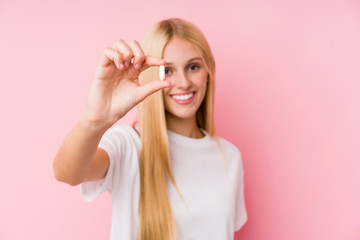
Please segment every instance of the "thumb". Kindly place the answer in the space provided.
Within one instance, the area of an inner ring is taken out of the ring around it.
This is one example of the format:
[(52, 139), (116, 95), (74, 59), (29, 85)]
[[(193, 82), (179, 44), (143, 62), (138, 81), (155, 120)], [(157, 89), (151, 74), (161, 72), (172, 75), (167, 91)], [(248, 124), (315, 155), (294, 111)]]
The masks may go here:
[(138, 98), (141, 102), (142, 101), (147, 97), (152, 94), (164, 88), (166, 88), (171, 87), (172, 83), (168, 80), (155, 80), (150, 82), (149, 82), (139, 88), (138, 95), (139, 93)]

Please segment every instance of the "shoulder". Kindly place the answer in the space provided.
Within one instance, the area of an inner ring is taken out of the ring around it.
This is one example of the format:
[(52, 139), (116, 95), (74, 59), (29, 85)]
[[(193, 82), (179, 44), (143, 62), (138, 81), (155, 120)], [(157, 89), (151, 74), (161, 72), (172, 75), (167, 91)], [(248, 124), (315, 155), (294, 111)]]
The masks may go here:
[(128, 124), (120, 124), (118, 125), (111, 127), (113, 128), (108, 129), (104, 135), (105, 136), (121, 136), (133, 138), (139, 138), (139, 137), (136, 131), (133, 127)]
[(238, 147), (236, 146), (228, 140), (222, 137), (218, 137), (219, 142), (222, 149), (227, 157), (230, 157), (237, 158), (241, 159), (241, 153)]
[(223, 153), (228, 162), (233, 169), (236, 169), (242, 173), (244, 172), (244, 168), (243, 163), (242, 156), (241, 152), (238, 147), (229, 141), (221, 137), (218, 137), (221, 148), (220, 149)]
[(105, 144), (112, 144), (119, 147), (123, 145), (130, 145), (128, 144), (135, 145), (139, 145), (141, 141), (139, 136), (133, 127), (127, 124), (120, 124), (114, 126), (106, 131), (101, 140), (100, 145)]

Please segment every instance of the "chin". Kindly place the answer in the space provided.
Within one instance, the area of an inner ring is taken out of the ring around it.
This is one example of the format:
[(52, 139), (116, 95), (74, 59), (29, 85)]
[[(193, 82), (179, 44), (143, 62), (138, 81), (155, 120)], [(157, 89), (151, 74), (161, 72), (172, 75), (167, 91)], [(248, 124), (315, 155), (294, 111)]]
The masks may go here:
[(196, 117), (196, 111), (167, 111), (166, 113), (168, 116), (180, 119), (187, 119), (191, 118)]

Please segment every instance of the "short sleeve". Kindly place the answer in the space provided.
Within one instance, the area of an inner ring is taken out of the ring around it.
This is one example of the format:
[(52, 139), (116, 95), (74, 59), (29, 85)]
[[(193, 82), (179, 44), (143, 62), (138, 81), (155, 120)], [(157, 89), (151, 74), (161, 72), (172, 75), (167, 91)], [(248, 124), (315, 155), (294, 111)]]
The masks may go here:
[(235, 212), (235, 221), (234, 225), (235, 227), (235, 231), (236, 231), (240, 230), (243, 225), (247, 222), (247, 213), (245, 204), (244, 187), (244, 172), (241, 155), (240, 151), (239, 150), (239, 164), (237, 180), (237, 191), (236, 195)]
[(94, 200), (98, 196), (102, 193), (106, 191), (112, 192), (116, 187), (116, 183), (120, 182), (120, 177), (125, 173), (121, 172), (125, 167), (124, 165), (127, 159), (130, 154), (125, 152), (131, 151), (131, 139), (128, 132), (122, 127), (117, 126), (107, 131), (103, 136), (98, 146), (100, 148), (106, 151), (109, 157), (110, 162), (108, 170), (105, 178), (97, 181), (91, 181), (82, 183), (80, 187), (81, 191), (81, 194), (85, 200), (90, 201)]

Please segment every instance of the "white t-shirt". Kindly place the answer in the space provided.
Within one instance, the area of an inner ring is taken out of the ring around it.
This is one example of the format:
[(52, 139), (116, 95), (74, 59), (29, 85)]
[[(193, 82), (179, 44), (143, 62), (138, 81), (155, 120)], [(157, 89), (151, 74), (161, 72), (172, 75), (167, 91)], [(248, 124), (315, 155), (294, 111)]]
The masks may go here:
[[(205, 137), (198, 139), (186, 137), (168, 130), (171, 165), (176, 183), (185, 201), (181, 199), (173, 185), (169, 182), (169, 198), (176, 223), (178, 240), (196, 240), (200, 239), (215, 240), (233, 240), (235, 231), (239, 230), (247, 220), (244, 195), (244, 174), (240, 152), (234, 145), (222, 138), (219, 138), (226, 160), (222, 156), (215, 140), (204, 131)], [(141, 141), (139, 136), (131, 126), (123, 124), (113, 128), (106, 132), (100, 142), (99, 147), (106, 151), (110, 159), (110, 165), (106, 177), (98, 181), (81, 183), (81, 192), (85, 200), (91, 201), (104, 191), (109, 191), (112, 197), (112, 215), (111, 240), (137, 240), (138, 226), (138, 210), (140, 186), (139, 163)]]

